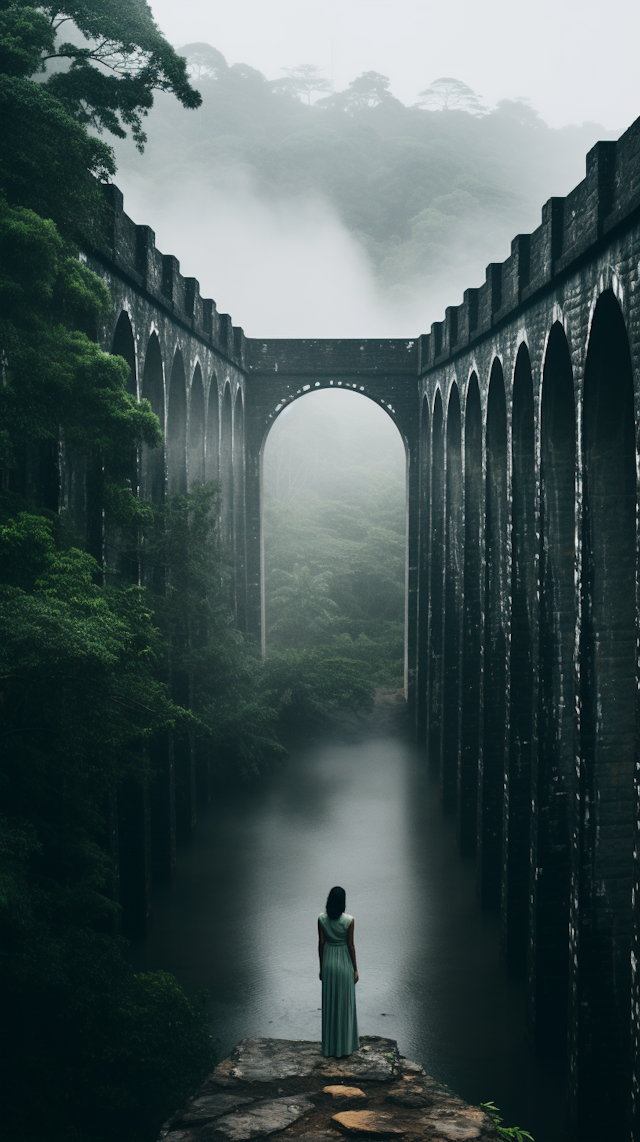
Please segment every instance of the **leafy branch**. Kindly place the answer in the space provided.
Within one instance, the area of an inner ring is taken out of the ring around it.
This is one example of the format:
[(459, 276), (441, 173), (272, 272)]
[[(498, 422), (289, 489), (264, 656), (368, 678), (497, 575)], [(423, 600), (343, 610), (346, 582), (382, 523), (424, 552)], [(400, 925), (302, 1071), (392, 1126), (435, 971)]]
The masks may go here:
[(491, 1120), (496, 1130), (498, 1138), (506, 1142), (535, 1142), (532, 1136), (529, 1132), (518, 1127), (507, 1128), (502, 1125), (503, 1120), (498, 1109), (492, 1101), (488, 1101), (480, 1104), (480, 1108)]

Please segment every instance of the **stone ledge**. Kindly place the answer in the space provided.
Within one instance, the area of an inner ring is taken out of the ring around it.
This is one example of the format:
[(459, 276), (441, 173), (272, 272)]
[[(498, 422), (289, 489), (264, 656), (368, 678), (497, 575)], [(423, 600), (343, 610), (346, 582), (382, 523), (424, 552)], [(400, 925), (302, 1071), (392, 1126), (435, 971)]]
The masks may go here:
[[(361, 1038), (359, 1051), (342, 1059), (324, 1058), (318, 1042), (260, 1038), (245, 1039), (219, 1064), (192, 1098), (161, 1129), (158, 1142), (253, 1142), (282, 1134), (282, 1142), (341, 1142), (345, 1135), (352, 1139), (401, 1139), (414, 1142), (487, 1142), (498, 1138), (494, 1125), (479, 1109), (468, 1105), (426, 1074), (420, 1065), (401, 1057), (395, 1040), (370, 1036)], [(344, 1103), (355, 1095), (353, 1079), (357, 1079), (357, 1097), (367, 1108), (338, 1111), (341, 1085), (345, 1089)]]

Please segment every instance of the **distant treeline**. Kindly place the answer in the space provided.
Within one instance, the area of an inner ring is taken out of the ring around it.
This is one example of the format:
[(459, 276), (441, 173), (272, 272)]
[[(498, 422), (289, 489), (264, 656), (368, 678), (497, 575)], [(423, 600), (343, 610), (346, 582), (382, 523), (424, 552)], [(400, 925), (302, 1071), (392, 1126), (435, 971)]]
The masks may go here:
[(583, 176), (585, 151), (598, 139), (610, 134), (594, 122), (552, 130), (526, 101), (503, 100), (491, 111), (480, 111), (472, 92), (456, 106), (439, 109), (405, 105), (391, 94), (387, 78), (370, 71), (352, 81), (345, 91), (307, 102), (302, 88), (289, 80), (270, 81), (245, 63), (229, 66), (221, 53), (207, 44), (186, 46), (202, 97), (202, 107), (188, 116), (176, 102), (160, 95), (150, 116), (150, 141), (142, 164), (131, 144), (116, 146), (120, 171), (141, 176), (152, 196), (155, 184), (184, 186), (186, 205), (190, 182), (213, 185), (226, 171), (243, 171), (250, 176), (258, 193), (265, 196), (322, 196), (365, 246), (386, 295), (397, 302), (438, 285), (461, 283), (461, 272), (507, 255), (512, 235), (538, 225), (541, 203), (552, 194), (564, 194)]

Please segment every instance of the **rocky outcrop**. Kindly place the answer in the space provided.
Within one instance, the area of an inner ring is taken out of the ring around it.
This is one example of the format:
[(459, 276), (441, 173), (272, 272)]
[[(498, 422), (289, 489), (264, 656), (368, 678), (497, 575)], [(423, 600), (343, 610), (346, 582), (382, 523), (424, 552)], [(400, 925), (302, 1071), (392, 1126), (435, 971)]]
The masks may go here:
[(467, 1104), (429, 1076), (421, 1066), (400, 1056), (396, 1041), (373, 1036), (360, 1038), (360, 1050), (342, 1059), (324, 1058), (319, 1043), (261, 1038), (244, 1039), (207, 1079), (197, 1093), (162, 1127), (158, 1142), (252, 1142), (282, 1133), (282, 1142), (344, 1142), (345, 1137), (353, 1139), (402, 1139), (408, 1142), (488, 1142), (497, 1138), (495, 1127), (482, 1111)]

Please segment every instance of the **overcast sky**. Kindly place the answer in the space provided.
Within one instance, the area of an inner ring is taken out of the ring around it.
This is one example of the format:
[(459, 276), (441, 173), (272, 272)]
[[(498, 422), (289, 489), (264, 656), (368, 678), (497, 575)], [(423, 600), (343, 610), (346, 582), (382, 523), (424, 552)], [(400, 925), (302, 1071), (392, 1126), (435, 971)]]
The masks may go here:
[(282, 68), (308, 62), (321, 66), (339, 90), (364, 70), (376, 70), (390, 77), (393, 93), (407, 104), (436, 77), (451, 76), (465, 81), (492, 106), (499, 98), (526, 96), (553, 127), (593, 119), (608, 128), (624, 130), (640, 113), (640, 71), (637, 58), (640, 39), (640, 0), (520, 0), (447, 0), (437, 5), (418, 0), (179, 0), (150, 0), (158, 24), (173, 44), (206, 41), (221, 50), (230, 63), (244, 61), (274, 79)]

